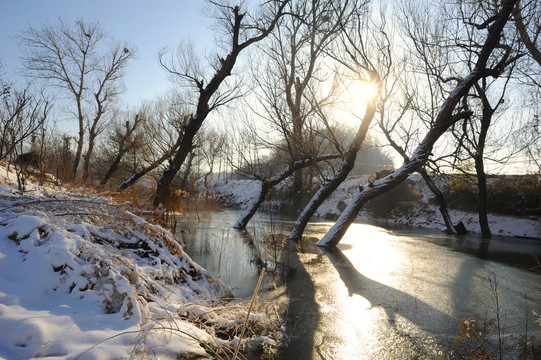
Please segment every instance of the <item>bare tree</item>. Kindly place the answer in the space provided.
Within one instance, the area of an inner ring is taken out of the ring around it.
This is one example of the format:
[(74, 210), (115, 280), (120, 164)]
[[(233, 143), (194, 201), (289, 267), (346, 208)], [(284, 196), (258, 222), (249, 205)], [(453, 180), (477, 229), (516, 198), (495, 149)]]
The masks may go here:
[(74, 155), (71, 148), (71, 143), (72, 137), (66, 134), (61, 134), (54, 130), (50, 130), (48, 135), (46, 147), (47, 149), (47, 171), (54, 175), (56, 180), (62, 183), (71, 179), (71, 163), (72, 165)]
[[(478, 209), (482, 238), (491, 238), (491, 233), (488, 221), (488, 199), (487, 178), (485, 163), (487, 157), (491, 156), (493, 162), (504, 162), (506, 158), (497, 153), (502, 153), (501, 145), (508, 138), (507, 134), (495, 135), (493, 130), (501, 113), (507, 109), (506, 102), (508, 88), (517, 60), (524, 56), (521, 51), (516, 51), (518, 41), (513, 31), (504, 31), (497, 50), (500, 54), (500, 60), (493, 68), (494, 73), (491, 78), (483, 78), (478, 81), (463, 100), (465, 105), (473, 110), (473, 116), (469, 119), (465, 119), (460, 126), (452, 126), (452, 132), (457, 141), (454, 164), (462, 162), (464, 152), (467, 160), (472, 158), (474, 162), (478, 192)], [(471, 24), (479, 29), (483, 29), (486, 25), (479, 21), (480, 15), (487, 18), (498, 10), (498, 4), (481, 3), (469, 6), (465, 4), (450, 10), (461, 16), (463, 23)], [(472, 67), (471, 53), (475, 54), (482, 41), (474, 32), (455, 32), (449, 37), (453, 39), (450, 44), (462, 49), (462, 63), (468, 68)], [(512, 151), (513, 145), (508, 142), (507, 148)]]
[(1, 97), (0, 118), (0, 160), (7, 158), (13, 159), (17, 153), (21, 156), (23, 143), (36, 134), (39, 129), (44, 125), (51, 107), (51, 102), (44, 98), (40, 98), (34, 95), (27, 89), (20, 91), (12, 89)]
[(134, 184), (141, 178), (149, 174), (158, 168), (166, 161), (170, 160), (178, 149), (184, 130), (186, 124), (190, 117), (186, 100), (184, 96), (175, 91), (171, 91), (151, 104), (147, 104), (140, 112), (144, 113), (145, 120), (143, 130), (145, 134), (144, 139), (144, 145), (134, 153), (132, 153), (132, 158), (135, 162), (131, 168), (132, 175), (118, 186), (118, 190), (123, 190)]
[(75, 180), (83, 150), (85, 135), (85, 129), (88, 129), (88, 144), (85, 156), (83, 180), (87, 179), (89, 175), (89, 164), (96, 138), (102, 128), (101, 124), (103, 116), (107, 111), (110, 104), (122, 91), (121, 81), (126, 67), (131, 59), (135, 56), (135, 52), (126, 46), (115, 43), (110, 44), (109, 48), (105, 48), (105, 35), (101, 25), (97, 23), (86, 23), (82, 20), (78, 20), (73, 24), (66, 24), (61, 19), (57, 23), (44, 25), (39, 28), (30, 27), (21, 35), (21, 43), (24, 53), (23, 61), (28, 75), (34, 78), (40, 79), (63, 90), (73, 102), (75, 116), (78, 123), (77, 147), (72, 168), (72, 180)]
[[(441, 21), (441, 17), (435, 17), (425, 10), (428, 6), (433, 7), (433, 3), (426, 2), (422, 5), (405, 1), (399, 5), (398, 24), (403, 31), (404, 49), (408, 60), (401, 61), (400, 69), (393, 75), (397, 80), (395, 88), (396, 95), (388, 91), (383, 97), (379, 111), (378, 125), (388, 143), (404, 161), (407, 161), (424, 134), (432, 127), (439, 113), (440, 105), (449, 95), (453, 91), (452, 82), (444, 78), (449, 72), (450, 64), (456, 63), (455, 54), (455, 48), (443, 46), (442, 40), (449, 31), (452, 21)], [(440, 145), (437, 154), (433, 154), (418, 171), (427, 186), (434, 196), (447, 231), (452, 234), (457, 233), (457, 229), (453, 223), (449, 213), (446, 199), (436, 183), (436, 176), (443, 176), (440, 163), (449, 156), (445, 151), (447, 146)], [(436, 7), (432, 12), (440, 14), (444, 13), (440, 7)], [(389, 103), (390, 96), (399, 97), (400, 100)]]
[(138, 130), (143, 126), (141, 125), (145, 120), (144, 113), (138, 113), (133, 116), (131, 123), (129, 119), (123, 124), (116, 122), (111, 130), (110, 139), (111, 144), (116, 147), (114, 157), (102, 178), (99, 185), (105, 185), (111, 177), (118, 169), (120, 163), (126, 153), (131, 150), (135, 150), (142, 142), (143, 133)]
[(187, 60), (181, 56), (178, 62), (166, 58), (166, 51), (160, 53), (160, 62), (165, 69), (180, 82), (196, 89), (197, 93), (197, 103), (195, 111), (186, 124), (182, 137), (178, 140), (179, 146), (170, 164), (164, 171), (158, 182), (154, 204), (165, 203), (169, 195), (171, 183), (193, 147), (193, 140), (199, 129), (211, 111), (235, 98), (235, 88), (224, 87), (224, 82), (231, 74), (240, 53), (249, 46), (263, 39), (269, 35), (282, 15), (288, 0), (283, 1), (272, 1), (266, 2), (272, 13), (265, 18), (253, 23), (245, 23), (246, 15), (242, 10), (240, 5), (221, 4), (216, 2), (212, 2), (217, 12), (216, 18), (223, 25), (222, 30), (227, 32), (229, 40), (229, 48), (225, 57), (218, 56), (218, 62), (213, 65), (213, 74), (207, 81), (198, 68), (198, 64), (191, 59)]
[(199, 64), (190, 59), (180, 56), (179, 61), (167, 57), (167, 51), (162, 51), (159, 56), (161, 65), (179, 82), (195, 89), (197, 93), (197, 98), (195, 111), (186, 124), (182, 135), (178, 142), (179, 146), (169, 165), (163, 172), (158, 182), (154, 205), (166, 204), (170, 193), (171, 183), (192, 149), (194, 137), (211, 111), (235, 98), (235, 88), (230, 88), (224, 82), (231, 74), (239, 55), (244, 49), (268, 36), (274, 28), (281, 17), (288, 0), (279, 1), (275, 0), (265, 2), (266, 7), (270, 12), (266, 14), (262, 13), (262, 17), (256, 21), (244, 21), (250, 19), (242, 10), (240, 5), (231, 5), (227, 2), (223, 3), (211, 2), (217, 11), (216, 18), (222, 27), (221, 31), (227, 33), (229, 47), (225, 56), (217, 56), (217, 62), (212, 65), (212, 76), (206, 80), (199, 68)]
[(539, 101), (541, 90), (541, 25), (541, 3), (537, 0), (532, 0), (528, 1), (519, 1), (513, 13), (514, 17), (514, 23), (521, 41), (524, 45), (529, 56), (524, 59), (517, 67), (517, 71), (525, 75), (526, 81), (522, 81), (525, 88), (522, 92), (524, 96), (524, 103), (528, 105), (528, 112), (522, 111), (520, 112), (523, 116), (528, 118), (524, 124), (516, 134), (525, 148), (527, 156), (532, 164), (541, 172), (541, 125), (539, 118), (541, 113)]
[[(382, 84), (386, 79), (392, 63), (390, 42), (384, 28), (386, 24), (382, 24), (376, 29), (369, 29), (366, 19), (362, 14), (357, 13), (345, 23), (340, 23), (340, 30), (341, 46), (336, 49), (330, 49), (332, 52), (331, 57), (348, 70), (357, 81), (363, 81), (377, 88), (377, 93), (366, 96), (363, 116), (352, 114), (360, 120), (359, 127), (348, 149), (344, 154), (338, 171), (333, 178), (323, 184), (312, 198), (298, 218), (296, 223), (289, 237), (290, 240), (299, 241), (308, 222), (318, 208), (333, 191), (343, 182), (354, 167), (357, 155), (365, 139), (372, 121), (376, 113), (376, 105)], [(377, 50), (369, 56), (368, 48)], [(353, 99), (360, 102), (362, 99)]]
[(425, 164), (432, 151), (434, 144), (451, 126), (460, 120), (471, 116), (471, 111), (464, 108), (457, 108), (461, 101), (469, 92), (472, 87), (482, 78), (499, 75), (500, 71), (501, 54), (493, 53), (500, 43), (502, 32), (516, 3), (516, 0), (506, 0), (502, 5), (498, 12), (486, 19), (488, 34), (477, 54), (477, 60), (467, 75), (459, 79), (454, 89), (442, 105), (434, 123), (414, 152), (401, 167), (385, 178), (361, 186), (335, 224), (323, 238), (318, 242), (318, 246), (336, 246), (354, 220), (358, 212), (366, 202), (398, 185), (412, 173)]
[(207, 190), (209, 185), (208, 182), (209, 178), (213, 173), (216, 165), (216, 161), (222, 152), (227, 140), (224, 135), (214, 130), (205, 130), (202, 135), (198, 142), (202, 145), (198, 148), (200, 153), (206, 169), (204, 177), (204, 186)]

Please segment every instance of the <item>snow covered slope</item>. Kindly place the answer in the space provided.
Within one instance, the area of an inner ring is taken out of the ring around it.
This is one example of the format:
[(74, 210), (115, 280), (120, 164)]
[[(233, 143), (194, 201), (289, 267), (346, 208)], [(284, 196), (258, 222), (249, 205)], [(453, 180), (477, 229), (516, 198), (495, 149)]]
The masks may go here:
[[(136, 216), (127, 208), (113, 204), (107, 199), (89, 195), (66, 193), (64, 189), (36, 188), (20, 196), (9, 183), (14, 180), (9, 175), (0, 180), (0, 226), (0, 343), (0, 359), (28, 359), (32, 358), (79, 359), (168, 358), (175, 358), (179, 352), (206, 355), (235, 343), (234, 335), (229, 341), (216, 337), (215, 331), (238, 326), (246, 315), (245, 307), (238, 304), (226, 304), (219, 298), (230, 295), (230, 288), (214, 278), (183, 252), (182, 245), (171, 233)], [(275, 343), (271, 338), (259, 337), (258, 343)], [(251, 320), (258, 321), (262, 316), (254, 315)], [(6, 170), (0, 169), (2, 176)]]

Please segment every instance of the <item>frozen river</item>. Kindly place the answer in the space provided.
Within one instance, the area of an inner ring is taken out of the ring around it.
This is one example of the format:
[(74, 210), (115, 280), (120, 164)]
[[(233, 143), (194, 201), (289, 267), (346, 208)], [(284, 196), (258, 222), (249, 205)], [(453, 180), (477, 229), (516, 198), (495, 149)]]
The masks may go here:
[[(536, 256), (541, 256), (541, 242), (536, 240), (496, 238), (487, 243), (474, 236), (452, 237), (439, 232), (404, 229), (390, 230), (368, 224), (353, 224), (336, 249), (319, 249), (314, 244), (333, 223), (311, 223), (304, 234), (308, 237), (297, 251), (281, 252), (269, 242), (268, 234), (287, 234), (293, 225), (292, 221), (266, 214), (254, 219), (246, 231), (242, 232), (231, 228), (240, 212), (228, 211), (202, 214), (199, 221), (181, 227), (186, 230), (179, 235), (186, 244), (185, 251), (197, 262), (230, 285), (237, 296), (248, 298), (255, 288), (261, 263), (266, 263), (271, 275), (266, 277), (260, 298), (275, 302), (287, 316), (286, 331), (291, 343), (277, 357), (283, 359), (453, 359), (472, 351), (490, 352), (495, 357), (514, 359), (531, 350), (533, 345), (525, 339), (533, 334), (541, 338), (540, 324), (535, 321), (534, 312), (541, 315), (541, 273), (527, 269), (537, 266)], [(471, 323), (468, 334), (459, 332), (468, 328), (464, 325)]]

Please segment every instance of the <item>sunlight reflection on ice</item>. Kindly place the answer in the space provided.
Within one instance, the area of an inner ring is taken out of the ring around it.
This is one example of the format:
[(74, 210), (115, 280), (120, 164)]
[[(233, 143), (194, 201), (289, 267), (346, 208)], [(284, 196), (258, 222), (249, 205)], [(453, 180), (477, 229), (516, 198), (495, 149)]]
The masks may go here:
[(349, 260), (358, 272), (371, 279), (389, 285), (393, 282), (393, 274), (400, 270), (403, 261), (406, 255), (400, 250), (403, 249), (395, 244), (395, 238), (380, 228), (371, 225), (361, 224), (352, 224), (338, 247)]

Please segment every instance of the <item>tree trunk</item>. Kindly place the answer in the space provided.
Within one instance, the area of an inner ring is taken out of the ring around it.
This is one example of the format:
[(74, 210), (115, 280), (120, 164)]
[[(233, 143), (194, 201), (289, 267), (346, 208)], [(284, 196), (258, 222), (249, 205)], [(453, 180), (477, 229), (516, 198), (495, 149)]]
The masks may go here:
[(129, 121), (126, 121), (125, 126), (126, 130), (125, 134), (121, 135), (118, 146), (118, 152), (102, 179), (99, 185), (105, 185), (111, 177), (117, 170), (119, 164), (123, 157), (129, 149), (129, 148), (133, 147), (133, 144), (129, 145), (133, 140), (132, 135), (139, 124), (141, 118), (139, 114), (136, 114), (134, 119), (133, 126), (130, 127)]
[[(78, 114), (78, 118), (79, 128), (76, 153), (73, 161), (71, 173), (71, 180), (75, 182), (82, 152), (84, 140), (84, 116), (82, 108), (81, 95), (79, 94), (76, 98)], [(82, 88), (82, 82), (81, 85)]]
[(76, 180), (77, 172), (82, 154), (83, 143), (84, 139), (84, 132), (79, 131), (79, 138), (77, 141), (77, 147), (72, 166), (71, 173), (71, 180), (74, 181)]
[(219, 58), (220, 63), (211, 79), (205, 87), (203, 80), (195, 80), (195, 84), (199, 90), (196, 113), (191, 118), (185, 126), (184, 133), (176, 153), (169, 167), (166, 168), (158, 181), (156, 192), (154, 199), (154, 206), (161, 204), (166, 203), (170, 195), (170, 187), (173, 180), (186, 158), (188, 154), (193, 148), (193, 140), (196, 134), (211, 110), (210, 102), (212, 97), (218, 90), (226, 78), (230, 76), (238, 57), (242, 50), (253, 44), (262, 40), (270, 34), (281, 17), (283, 10), (288, 2), (284, 1), (279, 4), (276, 13), (268, 27), (260, 30), (260, 34), (240, 42), (241, 34), (241, 22), (246, 14), (240, 12), (240, 7), (236, 6), (232, 8), (233, 14), (231, 33), (232, 37), (231, 50), (225, 58)]
[(478, 184), (478, 193), (479, 191), (478, 205), (479, 221), (481, 230), (481, 234), (482, 238), (491, 238), (491, 232), (488, 220), (487, 210), (487, 183), (482, 156), (476, 156), (474, 160), (475, 160), (475, 165)]
[(87, 182), (88, 179), (90, 174), (90, 160), (92, 156), (93, 150), (94, 147), (96, 134), (91, 133), (89, 137), (88, 146), (88, 148), (85, 155), (83, 156), (84, 160), (83, 167), (83, 174), (82, 178), (83, 182)]
[(258, 196), (246, 210), (242, 214), (233, 227), (237, 229), (245, 229), (247, 225), (250, 220), (255, 214), (260, 206), (262, 204), (271, 188), (272, 188), (267, 181), (261, 181), (261, 185), (260, 190)]
[(140, 171), (136, 173), (126, 180), (119, 185), (118, 190), (119, 191), (123, 190), (132, 185), (145, 175), (156, 168), (172, 155), (176, 150), (178, 146), (178, 142), (170, 150), (166, 152), (158, 159)]
[(298, 169), (304, 168), (317, 162), (339, 158), (339, 155), (334, 154), (314, 158), (310, 157), (302, 160), (297, 161), (291, 165), (289, 165), (279, 174), (267, 180), (262, 180), (261, 183), (260, 193), (256, 199), (251, 205), (241, 216), (234, 225), (234, 228), (241, 229), (245, 229), (248, 223), (264, 200), (269, 191), (276, 185), (294, 173)]
[(367, 103), (366, 111), (360, 126), (344, 158), (340, 169), (333, 179), (322, 185), (304, 209), (298, 218), (296, 223), (288, 239), (298, 242), (301, 240), (303, 233), (308, 222), (319, 207), (347, 177), (354, 166), (357, 154), (366, 136), (370, 124), (375, 114), (376, 109), (375, 99)]
[(114, 173), (118, 170), (118, 166), (126, 150), (121, 148), (113, 161), (103, 177), (100, 183), (101, 186), (106, 185), (106, 184)]
[(541, 51), (537, 47), (534, 41), (533, 42), (523, 21), (523, 19), (520, 5), (520, 1), (517, 1), (517, 4), (515, 8), (513, 13), (514, 17), (515, 25), (519, 33), (521, 40), (522, 41), (534, 60), (541, 66)]
[(447, 229), (450, 234), (458, 234), (448, 212), (447, 203), (445, 198), (442, 193), (437, 187), (434, 183), (432, 179), (428, 174), (424, 168), (420, 168), (418, 172), (420, 173), (428, 187), (434, 195), (439, 205), (439, 209)]
[(487, 200), (488, 196), (487, 189), (487, 179), (484, 167), (484, 150), (486, 139), (493, 115), (495, 110), (490, 106), (486, 97), (486, 92), (481, 95), (483, 102), (483, 113), (481, 121), (481, 127), (476, 152), (473, 156), (475, 162), (475, 166), (478, 186), (478, 212), (482, 238), (491, 238), (491, 231), (489, 225), (487, 211), (488, 211)]
[(188, 154), (192, 151), (194, 138), (204, 121), (209, 112), (207, 107), (207, 111), (198, 111), (198, 113), (192, 117), (185, 127), (183, 135), (177, 151), (174, 157), (168, 167), (164, 171), (158, 182), (154, 202), (154, 206), (158, 206), (159, 204), (168, 205), (168, 199), (170, 195), (170, 186), (174, 178), (180, 169)]
[[(439, 205), (439, 209), (447, 229), (450, 234), (456, 234), (457, 230), (451, 220), (448, 210), (447, 203), (443, 194), (437, 187), (434, 183), (432, 179), (428, 174), (424, 168), (420, 168), (419, 172), (423, 178), (426, 184), (434, 195)], [(395, 142), (392, 138), (390, 132), (384, 127), (383, 122), (380, 122), (380, 127), (388, 141), (395, 150), (402, 156), (405, 161), (407, 161), (408, 157), (404, 149)]]
[(181, 189), (186, 190), (188, 189), (188, 182), (189, 176), (191, 172), (192, 164), (195, 157), (195, 151), (192, 151), (190, 154), (185, 171), (184, 172), (180, 186)]

